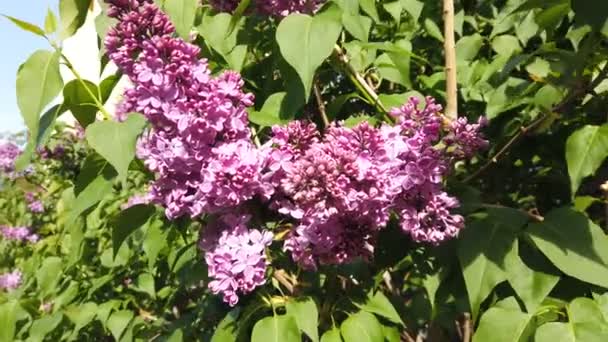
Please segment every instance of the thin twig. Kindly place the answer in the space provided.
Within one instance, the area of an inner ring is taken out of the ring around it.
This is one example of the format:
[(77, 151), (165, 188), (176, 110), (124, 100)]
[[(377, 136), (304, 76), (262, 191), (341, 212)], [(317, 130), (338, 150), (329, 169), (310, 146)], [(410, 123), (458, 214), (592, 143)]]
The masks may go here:
[(381, 110), (385, 117), (389, 122), (394, 122), (393, 118), (388, 115), (388, 111), (384, 105), (380, 102), (378, 95), (373, 88), (369, 85), (365, 79), (349, 62), (348, 57), (339, 45), (334, 45), (334, 54), (342, 65), (347, 73), (351, 80), (355, 85), (363, 94), (366, 99), (371, 103)]
[(112, 117), (97, 97), (89, 88), (87, 84), (84, 81), (84, 80), (74, 67), (73, 65), (66, 56), (62, 54), (61, 56), (64, 60), (66, 66), (72, 73), (81, 84), (82, 86), (91, 98), (103, 116), (107, 120), (111, 120)]
[(284, 271), (282, 270), (277, 270), (273, 273), (273, 277), (280, 283), (292, 294), (294, 293), (294, 286), (287, 278)]
[[(545, 218), (539, 213), (537, 209), (533, 209), (527, 211), (523, 209), (517, 209), (529, 217), (532, 221), (537, 222), (543, 222)], [(505, 208), (512, 209), (514, 208), (503, 206), (504, 205), (492, 204), (482, 204), (481, 206), (485, 208), (490, 208), (503, 209)]]
[(444, 35), (445, 72), (446, 76), (446, 105), (445, 114), (448, 119), (452, 120), (456, 119), (458, 110), (457, 79), (456, 57), (454, 19), (454, 0), (443, 0)]
[(464, 180), (464, 183), (467, 183), (474, 179), (499, 160), (503, 155), (507, 153), (510, 148), (514, 145), (521, 139), (543, 122), (547, 116), (545, 115), (540, 115), (540, 117), (527, 126), (521, 127), (517, 134), (516, 134), (493, 156), (480, 168)]
[(407, 342), (416, 342), (416, 340), (405, 330), (403, 330), (401, 334), (402, 340), (406, 341)]
[(314, 93), (320, 114), (325, 127), (328, 127), (330, 124), (326, 111), (325, 105), (321, 95), (321, 91), (320, 90), (317, 82), (314, 82), (313, 87)]
[(471, 315), (468, 313), (464, 313), (463, 322), (463, 342), (470, 342), (471, 340), (471, 332), (472, 328)]
[[(515, 135), (491, 158), (480, 168), (464, 180), (464, 183), (467, 183), (474, 179), (495, 163), (514, 145), (522, 138), (539, 126), (550, 114), (542, 115), (527, 126), (522, 126), (517, 134)], [(551, 113), (558, 113), (564, 110), (573, 99), (581, 98), (586, 94), (595, 89), (608, 75), (608, 63), (606, 63), (596, 78), (585, 87), (571, 91), (567, 97), (565, 98), (558, 104), (551, 109)]]
[(259, 137), (257, 133), (257, 131), (254, 127), (250, 127), (250, 130), (255, 144), (258, 148), (261, 147), (261, 143)]

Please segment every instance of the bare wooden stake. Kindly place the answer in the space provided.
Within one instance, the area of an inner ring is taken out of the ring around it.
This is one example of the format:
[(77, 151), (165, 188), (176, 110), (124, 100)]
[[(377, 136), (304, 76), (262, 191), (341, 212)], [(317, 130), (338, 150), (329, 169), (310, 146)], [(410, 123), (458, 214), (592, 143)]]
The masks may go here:
[(454, 0), (443, 0), (444, 37), (445, 70), (446, 76), (446, 102), (445, 115), (448, 119), (453, 120), (457, 118), (458, 106), (457, 83), (456, 55), (454, 25)]

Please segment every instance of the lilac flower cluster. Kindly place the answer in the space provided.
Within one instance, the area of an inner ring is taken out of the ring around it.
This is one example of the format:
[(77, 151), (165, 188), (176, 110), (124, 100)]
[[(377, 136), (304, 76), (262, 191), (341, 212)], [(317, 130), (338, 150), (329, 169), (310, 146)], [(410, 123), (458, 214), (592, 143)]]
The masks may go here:
[(15, 159), (20, 155), (21, 151), (18, 146), (11, 142), (0, 143), (0, 172), (3, 172), (9, 174), (14, 171), (14, 167)]
[(26, 241), (30, 243), (35, 243), (39, 240), (39, 236), (32, 232), (30, 228), (21, 226), (20, 227), (16, 227), (0, 226), (0, 235), (5, 239), (11, 241), (24, 242)]
[[(153, 127), (138, 141), (137, 155), (157, 177), (144, 200), (164, 206), (167, 217), (172, 219), (185, 215), (197, 217), (203, 214), (223, 214), (256, 196), (269, 199), (274, 189), (262, 179), (265, 157), (251, 142), (246, 109), (253, 104), (253, 96), (242, 91), (243, 81), (238, 73), (226, 72), (216, 77), (211, 76), (206, 61), (198, 59), (199, 48), (173, 36), (174, 28), (167, 17), (149, 0), (107, 0), (111, 4), (108, 14), (119, 19), (119, 23), (108, 34), (105, 42), (109, 56), (131, 80), (133, 88), (126, 90), (123, 101), (118, 108), (118, 120), (123, 119), (125, 113), (136, 111), (145, 115)], [(241, 221), (221, 219), (234, 225), (222, 224), (223, 229), (213, 246), (206, 248), (210, 276), (215, 279), (209, 285), (214, 293), (222, 292), (229, 303), (234, 304), (238, 298), (237, 292), (247, 293), (264, 282), (266, 266), (264, 250), (272, 236), (255, 230), (248, 230)], [(132, 204), (144, 199), (133, 199)]]
[[(285, 17), (292, 13), (298, 13), (311, 14), (317, 11), (326, 0), (253, 0), (253, 6), (254, 10), (261, 15), (264, 15), (276, 17)], [(233, 12), (238, 6), (241, 0), (210, 0), (211, 5), (216, 9), (220, 11)]]
[[(458, 207), (458, 201), (443, 191), (443, 181), (454, 159), (468, 156), (487, 142), (480, 137), (479, 130), (483, 123), (469, 124), (464, 118), (444, 129), (441, 107), (428, 97), (422, 109), (417, 98), (411, 98), (406, 104), (391, 111), (398, 123), (394, 126), (385, 125), (375, 128), (364, 122), (351, 129), (334, 125), (328, 128), (322, 140), (310, 138), (310, 132), (298, 129), (302, 124), (292, 123), (285, 129), (275, 128), (273, 151), (269, 155), (273, 163), (279, 163), (280, 184), (272, 206), (300, 221), (285, 243), (285, 249), (291, 252), (293, 258), (307, 268), (314, 268), (319, 264), (341, 264), (357, 258), (367, 259), (372, 255), (378, 231), (386, 225), (392, 212), (398, 215), (401, 228), (416, 241), (435, 244), (457, 235), (464, 222), (462, 216), (451, 213), (451, 209)], [(293, 147), (290, 141), (311, 141), (305, 150)]]
[(198, 59), (199, 48), (173, 36), (174, 29), (166, 16), (149, 0), (105, 0), (111, 4), (108, 14), (120, 20), (108, 34), (105, 42), (109, 56), (131, 80), (133, 87), (125, 92), (123, 102), (119, 105), (117, 119), (122, 120), (127, 112), (144, 113), (152, 127), (138, 142), (138, 156), (156, 176), (146, 199), (165, 208), (166, 217), (173, 219), (185, 215), (195, 218), (205, 215), (209, 223), (201, 233), (200, 247), (206, 254), (212, 292), (223, 294), (225, 301), (234, 306), (238, 300), (238, 295), (248, 293), (264, 283), (267, 262), (265, 251), (272, 241), (272, 234), (248, 228), (247, 203), (254, 198), (264, 201), (274, 210), (293, 219), (295, 227), (287, 237), (284, 247), (299, 264), (312, 269), (321, 264), (341, 264), (357, 258), (372, 258), (378, 234), (387, 224), (392, 214), (397, 214), (402, 229), (416, 241), (436, 244), (457, 234), (463, 225), (463, 218), (451, 212), (459, 203), (443, 190), (443, 182), (455, 160), (467, 157), (487, 144), (478, 133), (484, 122), (470, 124), (462, 118), (446, 126), (440, 113), (441, 107), (428, 97), (423, 107), (415, 98), (390, 112), (398, 124), (375, 127), (364, 122), (351, 129), (333, 123), (321, 137), (314, 124), (296, 121), (284, 127), (273, 127), (271, 139), (259, 149), (252, 143), (245, 108), (253, 104), (253, 95), (242, 92), (243, 81), (238, 73), (226, 72), (216, 77), (212, 76), (205, 60)]
[(126, 91), (118, 112), (123, 113), (135, 111), (144, 114), (154, 127), (138, 143), (138, 155), (149, 169), (158, 175), (150, 190), (152, 201), (165, 207), (167, 216), (172, 219), (184, 215), (195, 217), (205, 213), (217, 212), (226, 206), (236, 205), (268, 190), (261, 186), (260, 173), (261, 165), (251, 142), (245, 107), (253, 105), (253, 96), (242, 92), (243, 81), (238, 73), (226, 72), (217, 77), (212, 77), (205, 60), (198, 60), (199, 48), (173, 36), (174, 29), (167, 17), (151, 1), (139, 0), (108, 0), (112, 4), (109, 13), (120, 19), (116, 27), (110, 31), (106, 39), (106, 46), (110, 57), (130, 78), (135, 87)]
[(45, 210), (43, 202), (41, 200), (37, 199), (35, 194), (31, 192), (27, 192), (25, 195), (25, 199), (28, 205), (28, 209), (33, 213), (43, 213)]
[(2, 274), (0, 276), (0, 289), (9, 290), (14, 290), (18, 288), (21, 284), (22, 282), (22, 273), (18, 270), (14, 270), (13, 272)]
[(208, 265), (208, 275), (214, 279), (209, 284), (210, 291), (215, 294), (223, 294), (224, 301), (233, 306), (237, 304), (239, 298), (237, 294), (246, 294), (252, 292), (255, 288), (264, 284), (266, 268), (268, 263), (264, 250), (272, 243), (273, 235), (268, 231), (263, 231), (247, 228), (246, 224), (249, 219), (248, 215), (240, 215), (226, 214), (207, 226), (201, 233), (201, 238), (199, 242), (199, 248), (205, 252), (205, 258)]

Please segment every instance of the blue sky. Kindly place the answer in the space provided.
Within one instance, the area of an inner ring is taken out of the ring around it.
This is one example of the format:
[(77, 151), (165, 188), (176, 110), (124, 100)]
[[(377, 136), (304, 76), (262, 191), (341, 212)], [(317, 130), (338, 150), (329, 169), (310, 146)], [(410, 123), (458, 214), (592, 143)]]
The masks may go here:
[[(32, 52), (38, 49), (48, 49), (48, 43), (42, 38), (21, 30), (4, 17), (0, 17), (0, 42), (2, 49), (0, 53), (0, 132), (7, 131), (17, 131), (23, 129), (24, 125), (19, 112), (16, 101), (15, 88), (16, 72), (19, 65), (25, 61)], [(50, 6), (57, 15), (58, 0), (0, 0), (0, 13), (12, 16), (43, 26), (45, 15)]]

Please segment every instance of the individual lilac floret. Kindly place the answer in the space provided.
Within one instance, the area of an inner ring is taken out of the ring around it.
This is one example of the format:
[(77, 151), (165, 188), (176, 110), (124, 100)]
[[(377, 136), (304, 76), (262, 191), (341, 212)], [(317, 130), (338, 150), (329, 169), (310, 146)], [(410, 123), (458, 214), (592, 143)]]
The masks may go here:
[(35, 194), (31, 192), (27, 192), (25, 195), (25, 199), (28, 204), (28, 209), (33, 213), (43, 213), (45, 210), (44, 205), (41, 200), (36, 199), (36, 195)]
[(15, 159), (20, 155), (21, 151), (18, 146), (11, 142), (6, 142), (4, 143), (0, 143), (0, 172), (9, 173), (14, 172), (14, 167)]
[(283, 247), (291, 253), (293, 259), (306, 269), (317, 269), (317, 263), (324, 265), (337, 265), (351, 262), (359, 258), (365, 261), (369, 261), (373, 255), (378, 232), (381, 229), (365, 217), (359, 217), (354, 214), (335, 215), (326, 220), (320, 220), (314, 217), (304, 219), (301, 225), (296, 228), (288, 237)]
[(134, 195), (129, 198), (127, 202), (121, 205), (121, 210), (125, 210), (133, 206), (143, 204), (149, 204), (151, 201), (151, 196), (148, 194), (144, 194), (142, 195)]
[(28, 241), (26, 242), (34, 243), (39, 240), (39, 236), (36, 234), (31, 232), (30, 228), (26, 227), (14, 227), (2, 226), (0, 229), (0, 235), (5, 239), (11, 241), (23, 242)]
[(22, 282), (22, 273), (18, 270), (14, 270), (13, 272), (7, 273), (0, 275), (0, 289), (3, 289), (9, 291), (17, 289), (20, 286)]
[(413, 240), (419, 242), (428, 242), (436, 245), (445, 240), (455, 237), (464, 226), (464, 218), (460, 215), (451, 213), (450, 210), (459, 207), (457, 199), (451, 197), (444, 192), (431, 195), (429, 199), (420, 198), (411, 200), (411, 202), (417, 202), (417, 206), (408, 203), (399, 207), (400, 224), (402, 229), (406, 232), (410, 234)]
[(461, 117), (451, 122), (448, 135), (443, 140), (449, 147), (448, 152), (456, 157), (461, 159), (470, 157), (478, 151), (487, 148), (488, 142), (480, 133), (481, 128), (487, 125), (487, 119), (484, 117), (479, 117), (477, 124), (469, 124), (466, 117)]
[(208, 275), (213, 279), (209, 284), (210, 291), (215, 294), (222, 294), (223, 300), (231, 306), (237, 305), (239, 298), (239, 294), (247, 294), (265, 283), (265, 274), (268, 263), (266, 257), (265, 250), (272, 242), (274, 236), (270, 232), (246, 228), (247, 216), (226, 215), (203, 229), (199, 243), (199, 248), (206, 252), (205, 259), (208, 266)]

